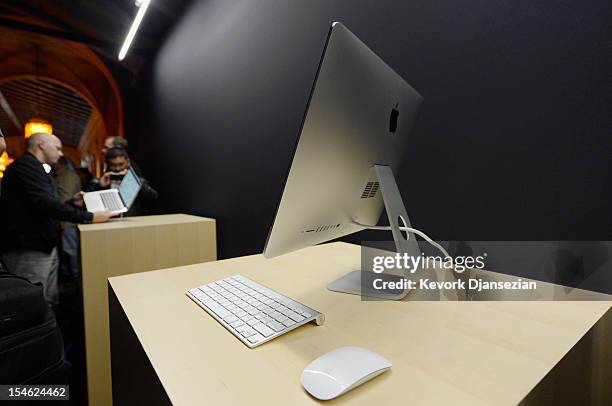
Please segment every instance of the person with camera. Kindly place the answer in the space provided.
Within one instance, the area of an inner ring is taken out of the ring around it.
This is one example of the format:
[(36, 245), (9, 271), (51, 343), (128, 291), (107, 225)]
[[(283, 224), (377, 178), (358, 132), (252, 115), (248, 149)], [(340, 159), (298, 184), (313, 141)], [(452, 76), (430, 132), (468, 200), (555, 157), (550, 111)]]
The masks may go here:
[[(118, 188), (126, 173), (131, 167), (131, 161), (126, 150), (122, 148), (113, 147), (106, 150), (105, 154), (106, 172), (99, 178), (99, 185), (101, 189)], [(147, 214), (149, 204), (158, 199), (158, 192), (152, 188), (147, 180), (137, 174), (140, 178), (142, 185), (137, 197), (132, 206), (125, 216), (135, 216)]]

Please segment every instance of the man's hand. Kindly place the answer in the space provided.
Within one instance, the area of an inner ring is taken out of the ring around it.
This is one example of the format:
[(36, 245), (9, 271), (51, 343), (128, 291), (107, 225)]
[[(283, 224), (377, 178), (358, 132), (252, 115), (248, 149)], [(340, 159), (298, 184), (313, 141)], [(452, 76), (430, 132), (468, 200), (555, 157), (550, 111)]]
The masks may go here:
[(78, 192), (72, 197), (72, 204), (75, 206), (80, 207), (84, 207), (84, 194), (86, 194), (82, 191)]
[(100, 186), (104, 188), (108, 188), (110, 185), (111, 181), (110, 177), (112, 173), (113, 172), (106, 172), (100, 177), (99, 182)]
[(120, 181), (114, 180), (112, 179), (112, 175), (124, 175), (126, 174), (128, 170), (126, 169), (118, 172), (114, 172), (110, 171), (103, 174), (99, 181), (100, 186), (104, 188), (108, 188), (114, 183), (120, 183)]
[(92, 223), (102, 223), (106, 222), (115, 215), (110, 212), (106, 211), (103, 212), (97, 212), (93, 213), (93, 216)]

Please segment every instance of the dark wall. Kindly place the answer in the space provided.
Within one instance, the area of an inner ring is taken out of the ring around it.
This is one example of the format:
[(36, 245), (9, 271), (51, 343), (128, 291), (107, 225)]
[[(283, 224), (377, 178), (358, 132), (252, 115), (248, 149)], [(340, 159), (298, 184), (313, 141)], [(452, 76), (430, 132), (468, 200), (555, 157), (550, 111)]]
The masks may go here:
[[(166, 211), (178, 211), (217, 218), (220, 256), (225, 257), (261, 252), (278, 203), (313, 80), (331, 21), (342, 21), (425, 97), (425, 104), (398, 179), (413, 225), (439, 240), (596, 240), (612, 238), (612, 135), (610, 74), (612, 66), (608, 0), (588, 2), (544, 1), (537, 2), (393, 0), (245, 1), (195, 0), (164, 43), (152, 68), (146, 100), (151, 103), (145, 143), (139, 142), (138, 153), (161, 196), (160, 206)], [(360, 233), (353, 240), (390, 237)]]

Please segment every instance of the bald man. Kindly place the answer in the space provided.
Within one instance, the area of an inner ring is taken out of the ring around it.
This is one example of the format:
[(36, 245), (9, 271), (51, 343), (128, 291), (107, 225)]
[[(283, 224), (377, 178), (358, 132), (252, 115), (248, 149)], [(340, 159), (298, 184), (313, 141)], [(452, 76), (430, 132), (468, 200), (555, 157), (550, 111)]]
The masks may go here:
[(60, 236), (60, 221), (67, 221), (75, 223), (96, 223), (108, 221), (111, 216), (109, 212), (92, 213), (76, 208), (83, 205), (82, 192), (76, 195), (67, 203), (60, 201), (51, 177), (43, 168), (43, 164), (55, 164), (63, 154), (61, 141), (55, 135), (43, 133), (35, 133), (27, 141), (27, 152), (8, 167), (2, 182), (2, 193), (0, 197), (0, 223), (3, 229), (0, 235), (0, 258), (8, 271), (26, 278), (35, 283), (39, 282), (43, 284), (46, 301), (52, 306), (58, 304), (57, 272), (59, 263), (57, 249)]

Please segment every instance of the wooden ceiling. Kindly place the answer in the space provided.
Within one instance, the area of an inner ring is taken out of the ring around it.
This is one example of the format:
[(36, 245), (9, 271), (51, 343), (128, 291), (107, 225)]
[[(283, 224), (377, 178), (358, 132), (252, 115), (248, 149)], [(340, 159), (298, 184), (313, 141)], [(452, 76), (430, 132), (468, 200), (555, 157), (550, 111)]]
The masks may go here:
[(98, 150), (105, 135), (123, 135), (123, 103), (120, 89), (114, 77), (117, 73), (136, 79), (140, 68), (153, 58), (168, 31), (191, 0), (153, 0), (126, 59), (118, 62), (117, 55), (138, 9), (132, 0), (21, 0), (0, 2), (0, 106), (0, 126), (7, 137), (22, 136), (25, 122), (34, 116), (50, 121), (56, 133), (67, 147), (81, 150), (81, 155)]
[(23, 125), (28, 119), (33, 117), (40, 118), (53, 123), (54, 133), (63, 140), (65, 146), (77, 148), (91, 116), (92, 106), (77, 93), (57, 82), (35, 77), (18, 77), (0, 83), (0, 98), (4, 98), (7, 104), (0, 112), (0, 128), (6, 129), (15, 128), (21, 134), (23, 130)]

